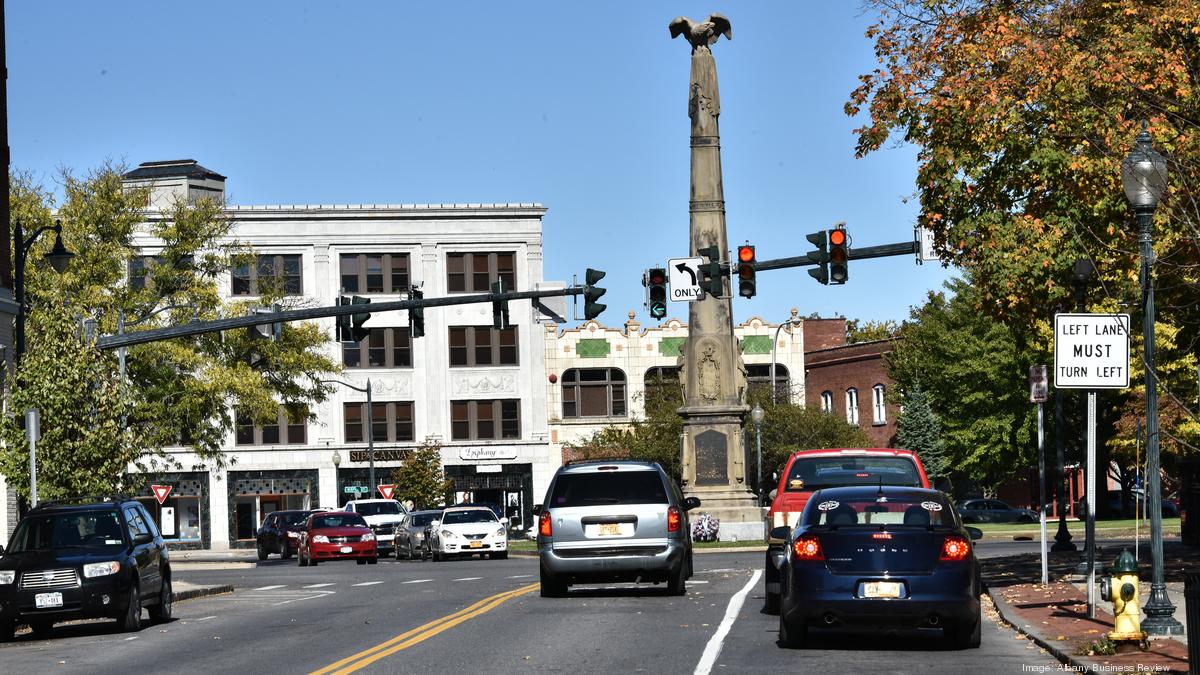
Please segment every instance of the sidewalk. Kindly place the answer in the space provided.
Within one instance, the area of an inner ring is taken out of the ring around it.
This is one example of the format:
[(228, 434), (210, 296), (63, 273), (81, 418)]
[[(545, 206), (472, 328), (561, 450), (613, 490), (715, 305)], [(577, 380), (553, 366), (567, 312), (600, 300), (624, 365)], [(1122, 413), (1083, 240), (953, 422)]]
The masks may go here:
[[(1113, 627), (1112, 605), (1096, 594), (1096, 616), (1092, 620), (1087, 617), (1086, 586), (1073, 573), (1080, 558), (1078, 554), (1051, 554), (1049, 566), (1051, 583), (1045, 586), (1028, 581), (1040, 579), (1040, 557), (1036, 554), (1024, 554), (982, 560), (984, 579), (991, 597), (1001, 618), (1032, 639), (1064, 663), (1078, 669), (1097, 672), (1146, 671), (1188, 673), (1186, 637), (1152, 639), (1146, 652), (1135, 650), (1110, 655), (1098, 654), (1092, 645), (1103, 638)], [(1164, 574), (1170, 599), (1176, 606), (1175, 617), (1182, 622), (1185, 615), (1182, 593), (1182, 580), (1184, 572), (1200, 570), (1200, 553), (1177, 542), (1164, 544)], [(1097, 554), (1097, 572), (1114, 559), (1124, 546), (1103, 546)], [(1143, 607), (1149, 591), (1149, 565), (1143, 556), (1142, 601)]]

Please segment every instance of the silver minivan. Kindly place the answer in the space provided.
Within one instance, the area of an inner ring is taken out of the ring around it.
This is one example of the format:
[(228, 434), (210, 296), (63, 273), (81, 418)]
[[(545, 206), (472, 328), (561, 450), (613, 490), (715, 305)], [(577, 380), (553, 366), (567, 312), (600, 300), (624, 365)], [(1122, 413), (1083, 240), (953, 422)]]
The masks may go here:
[(577, 462), (561, 467), (552, 479), (544, 502), (534, 507), (538, 522), (541, 593), (542, 597), (562, 597), (571, 584), (603, 582), (666, 582), (671, 595), (682, 595), (686, 592), (685, 583), (692, 573), (692, 545), (687, 512), (699, 506), (701, 501), (694, 497), (685, 498), (658, 463), (618, 460)]

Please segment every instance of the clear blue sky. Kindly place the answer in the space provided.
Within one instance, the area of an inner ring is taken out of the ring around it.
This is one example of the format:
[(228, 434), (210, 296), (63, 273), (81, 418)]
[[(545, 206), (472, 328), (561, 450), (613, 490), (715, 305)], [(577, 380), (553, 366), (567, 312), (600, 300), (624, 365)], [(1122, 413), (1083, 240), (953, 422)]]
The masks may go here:
[[(759, 259), (802, 255), (810, 248), (803, 235), (844, 221), (858, 246), (907, 241), (912, 236), (915, 149), (898, 145), (859, 161), (853, 157), (855, 122), (841, 111), (858, 75), (876, 66), (871, 43), (862, 34), (873, 19), (850, 0), (759, 2), (436, 2), (172, 2), (131, 0), (109, 3), (28, 0), (6, 3), (9, 127), (12, 163), (52, 186), (61, 165), (83, 173), (109, 159), (130, 164), (188, 157), (228, 177), (227, 192), (232, 204), (506, 202), (539, 202), (550, 209), (544, 221), (545, 279), (569, 281), (590, 266), (607, 271), (604, 323), (620, 326), (631, 308), (645, 324), (641, 270), (687, 254), (689, 163), (687, 103), (689, 47), (683, 39), (670, 40), (668, 24), (678, 14), (699, 20), (716, 10), (731, 18), (734, 40), (714, 46), (720, 80), (722, 149), (729, 241), (755, 243)], [(852, 262), (847, 285), (822, 287), (801, 268), (760, 273), (755, 299), (735, 298), (735, 321), (757, 316), (778, 323), (796, 306), (802, 314), (900, 320), (949, 274), (937, 263), (918, 266), (907, 257)], [(687, 319), (686, 305), (672, 302), (669, 315)]]

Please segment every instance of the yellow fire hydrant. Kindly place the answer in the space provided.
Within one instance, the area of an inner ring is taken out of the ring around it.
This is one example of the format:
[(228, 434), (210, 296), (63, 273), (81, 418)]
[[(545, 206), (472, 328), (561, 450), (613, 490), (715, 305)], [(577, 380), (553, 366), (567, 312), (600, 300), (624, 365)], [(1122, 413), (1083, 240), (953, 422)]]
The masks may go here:
[(1113, 602), (1114, 630), (1108, 633), (1108, 638), (1113, 641), (1134, 641), (1142, 644), (1147, 638), (1147, 634), (1140, 629), (1141, 617), (1139, 606), (1139, 579), (1137, 562), (1127, 548), (1126, 548), (1106, 570), (1107, 576), (1101, 580), (1101, 598)]

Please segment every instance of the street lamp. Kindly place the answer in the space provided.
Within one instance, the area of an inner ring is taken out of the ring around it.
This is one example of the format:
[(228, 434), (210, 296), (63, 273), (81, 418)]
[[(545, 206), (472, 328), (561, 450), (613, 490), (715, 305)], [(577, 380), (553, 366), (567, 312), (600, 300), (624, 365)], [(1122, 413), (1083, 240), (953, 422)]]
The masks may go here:
[(340, 453), (335, 449), (331, 457), (331, 461), (334, 467), (334, 491), (335, 489), (334, 499), (335, 505), (340, 496), (338, 493), (340, 487), (338, 483), (338, 472), (342, 459)]
[(751, 412), (751, 417), (755, 427), (756, 439), (757, 463), (757, 475), (756, 488), (758, 492), (759, 500), (759, 507), (763, 502), (763, 491), (761, 482), (762, 478), (762, 465), (761, 432), (762, 424), (765, 414), (761, 406), (757, 402)]
[(1174, 607), (1167, 596), (1163, 574), (1159, 437), (1155, 351), (1155, 315), (1153, 273), (1152, 222), (1154, 213), (1167, 187), (1167, 161), (1154, 147), (1145, 121), (1136, 139), (1134, 147), (1121, 163), (1121, 180), (1127, 198), (1137, 216), (1141, 254), (1141, 271), (1140, 278), (1144, 300), (1144, 347), (1146, 400), (1147, 454), (1147, 488), (1145, 498), (1150, 510), (1152, 570), (1151, 595), (1144, 609), (1143, 630), (1150, 635), (1180, 635), (1184, 633), (1183, 625), (1173, 617)]
[(776, 405), (777, 392), (776, 375), (777, 349), (780, 331), (786, 324), (796, 328), (801, 325), (802, 321), (797, 315), (797, 310), (793, 308), (791, 317), (786, 321), (778, 325), (775, 332), (775, 336), (772, 345), (772, 355), (770, 367), (770, 382), (771, 388), (772, 404)]
[[(369, 470), (369, 482), (372, 495), (376, 489), (375, 476), (373, 435), (374, 429), (372, 421), (373, 410), (370, 378), (366, 380), (364, 388), (337, 379), (324, 379), (319, 382), (326, 383), (339, 384), (366, 394), (367, 414), (367, 431)], [(335, 452), (335, 469), (340, 461), (340, 456)]]
[(16, 341), (14, 361), (19, 361), (25, 350), (25, 290), (24, 286), (25, 266), (29, 251), (40, 235), (52, 229), (57, 235), (51, 252), (44, 256), (50, 263), (53, 269), (60, 274), (66, 271), (74, 254), (65, 248), (61, 235), (61, 220), (56, 220), (54, 226), (44, 226), (34, 231), (29, 237), (25, 238), (21, 222), (17, 220), (14, 226), (14, 252), (15, 256), (14, 275), (14, 290), (18, 307), (16, 330)]

